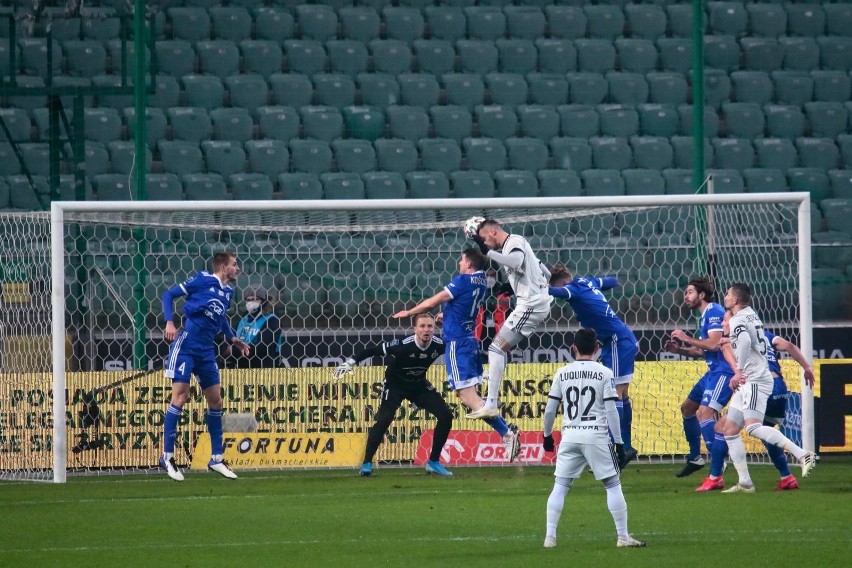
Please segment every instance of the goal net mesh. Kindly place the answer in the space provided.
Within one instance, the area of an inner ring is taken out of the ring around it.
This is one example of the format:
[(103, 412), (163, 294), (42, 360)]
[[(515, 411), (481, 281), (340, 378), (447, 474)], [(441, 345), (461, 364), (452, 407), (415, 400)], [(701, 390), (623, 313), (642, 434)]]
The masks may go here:
[[(410, 322), (391, 319), (390, 315), (440, 291), (456, 272), (460, 252), (468, 246), (460, 226), (474, 214), (497, 219), (511, 232), (524, 234), (544, 264), (564, 263), (576, 275), (617, 275), (622, 285), (606, 293), (611, 305), (640, 338), (640, 356), (630, 394), (633, 401), (633, 442), (643, 459), (670, 461), (687, 452), (679, 406), (705, 368), (703, 361), (688, 361), (664, 352), (662, 345), (673, 329), (697, 330), (697, 316), (683, 305), (682, 292), (690, 277), (712, 273), (719, 291), (739, 280), (753, 286), (755, 307), (769, 329), (797, 343), (799, 319), (797, 205), (765, 203), (705, 206), (525, 208), (497, 209), (416, 209), (410, 202), (386, 210), (236, 210), (226, 201), (218, 212), (179, 210), (164, 212), (66, 213), (64, 227), (67, 461), (68, 471), (151, 470), (162, 450), (163, 417), (170, 398), (170, 382), (161, 371), (169, 344), (163, 337), (162, 295), (166, 289), (208, 266), (214, 252), (235, 251), (241, 269), (231, 310), (234, 328), (245, 313), (244, 296), (261, 290), (270, 300), (263, 309), (277, 317), (282, 332), (265, 349), (273, 362), (245, 370), (222, 350), (220, 360), (226, 414), (249, 413), (256, 419), (258, 432), (279, 436), (316, 433), (365, 433), (375, 420), (384, 369), (380, 358), (337, 381), (331, 369), (366, 346), (411, 334)], [(0, 477), (49, 478), (52, 461), (49, 217), (44, 214), (4, 214), (0, 362)], [(579, 326), (568, 304), (558, 300), (543, 327), (511, 353), (502, 388), (503, 415), (525, 432), (521, 462), (540, 463), (544, 456), (538, 443), (551, 374), (569, 359), (571, 337)], [(454, 410), (453, 434), (443, 456), (448, 463), (507, 463), (496, 434), (479, 421), (465, 419), (465, 409), (448, 389), (443, 366), (437, 364), (428, 374)], [(401, 407), (376, 458), (381, 463), (419, 463), (435, 423), (429, 415), (406, 404)], [(204, 399), (195, 381), (179, 426), (176, 460), (187, 467), (204, 432)], [(493, 337), (495, 300), (492, 295), (483, 318), (483, 342)], [(785, 366), (791, 391), (799, 388), (797, 368)], [(240, 446), (241, 435), (226, 433), (226, 443)], [(276, 463), (247, 461), (257, 467)]]

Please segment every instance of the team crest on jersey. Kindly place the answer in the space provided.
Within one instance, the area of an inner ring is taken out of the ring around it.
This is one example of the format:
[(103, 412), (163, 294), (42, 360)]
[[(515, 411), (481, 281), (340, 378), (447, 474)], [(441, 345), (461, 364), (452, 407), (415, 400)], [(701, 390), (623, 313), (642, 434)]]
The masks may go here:
[(426, 358), (427, 356), (427, 354), (425, 353), (420, 353), (419, 358), (422, 359)]

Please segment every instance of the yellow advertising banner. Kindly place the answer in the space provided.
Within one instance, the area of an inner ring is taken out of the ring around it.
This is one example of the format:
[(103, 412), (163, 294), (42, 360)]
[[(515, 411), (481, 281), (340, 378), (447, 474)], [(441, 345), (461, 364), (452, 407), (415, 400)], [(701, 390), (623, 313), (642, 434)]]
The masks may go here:
[[(224, 458), (233, 469), (325, 468), (330, 467), (348, 467), (360, 465), (363, 459), (367, 438), (367, 434), (283, 434), (261, 433), (224, 433)], [(211, 453), (211, 445), (209, 435), (205, 434), (198, 438), (193, 454), (191, 467), (195, 470), (206, 470)]]

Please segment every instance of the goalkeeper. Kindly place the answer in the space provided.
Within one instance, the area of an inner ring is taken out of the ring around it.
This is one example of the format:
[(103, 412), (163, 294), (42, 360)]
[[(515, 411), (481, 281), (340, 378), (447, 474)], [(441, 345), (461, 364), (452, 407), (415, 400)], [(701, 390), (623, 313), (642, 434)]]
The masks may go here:
[(442, 396), (426, 378), (426, 372), (433, 362), (445, 353), (445, 345), (441, 339), (434, 336), (435, 320), (431, 314), (419, 314), (413, 317), (414, 334), (403, 339), (386, 342), (363, 350), (335, 369), (333, 377), (338, 379), (351, 370), (359, 362), (378, 355), (389, 358), (380, 396), (381, 403), (377, 412), (375, 424), (369, 430), (365, 454), (359, 474), (365, 477), (373, 473), (372, 461), (398, 409), (404, 400), (408, 400), (418, 407), (426, 410), (437, 419), (430, 456), (425, 468), (427, 472), (449, 477), (453, 475), (440, 464), (440, 455), (452, 426), (452, 412)]

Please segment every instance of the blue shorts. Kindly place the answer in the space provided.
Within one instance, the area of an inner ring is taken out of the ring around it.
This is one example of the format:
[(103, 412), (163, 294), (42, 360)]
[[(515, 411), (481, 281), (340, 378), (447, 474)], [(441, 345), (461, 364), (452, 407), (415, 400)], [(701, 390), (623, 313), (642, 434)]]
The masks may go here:
[(631, 382), (633, 373), (634, 373), (635, 359), (638, 352), (638, 343), (633, 339), (626, 338), (618, 339), (616, 335), (608, 339), (602, 339), (601, 360), (601, 364), (613, 371), (614, 384), (623, 384)]
[(714, 371), (710, 371), (702, 377), (703, 391), (699, 405), (712, 408), (717, 411), (721, 411), (729, 402), (733, 394), (729, 384), (732, 374), (728, 373), (721, 373)]
[(778, 420), (783, 421), (786, 416), (786, 405), (789, 392), (783, 379), (776, 376), (774, 379), (773, 390), (768, 400), (765, 413), (765, 419), (773, 419), (772, 422), (779, 423)]
[(479, 384), (483, 377), (483, 369), (480, 354), (479, 343), (474, 337), (448, 341), (446, 345), (445, 358), (449, 384), (452, 390), (458, 390)]
[(182, 347), (183, 336), (179, 336), (170, 346), (166, 361), (165, 372), (166, 377), (172, 379), (172, 382), (189, 383), (191, 375), (195, 374), (203, 391), (211, 386), (217, 385), (221, 383), (218, 367), (216, 361), (216, 353), (212, 349), (200, 351)]

